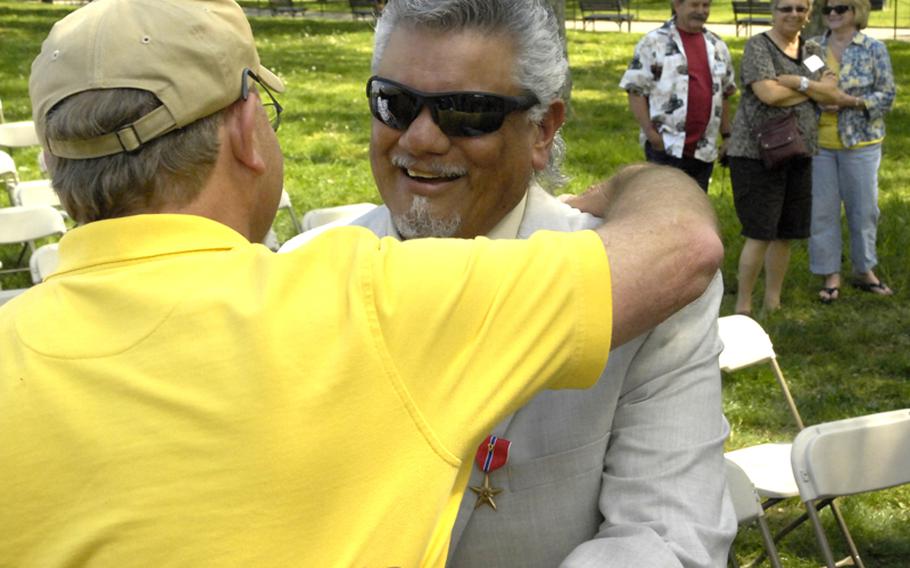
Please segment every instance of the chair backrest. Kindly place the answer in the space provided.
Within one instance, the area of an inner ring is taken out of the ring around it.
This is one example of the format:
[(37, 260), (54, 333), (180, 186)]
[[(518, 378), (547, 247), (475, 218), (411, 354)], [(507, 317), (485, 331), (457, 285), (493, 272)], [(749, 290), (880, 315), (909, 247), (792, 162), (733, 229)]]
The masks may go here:
[(20, 121), (16, 122), (0, 123), (0, 147), (16, 148), (40, 145), (33, 121)]
[(0, 208), (0, 244), (9, 244), (26, 242), (53, 235), (66, 233), (66, 227), (62, 214), (51, 206), (42, 205), (25, 207), (21, 206)]
[(375, 208), (377, 206), (371, 203), (357, 203), (346, 205), (314, 209), (306, 212), (303, 217), (302, 223), (304, 231), (336, 221), (347, 220), (351, 220), (362, 215)]
[(19, 181), (16, 165), (12, 157), (4, 151), (0, 151), (0, 183), (5, 188), (9, 195), (11, 200), (13, 199), (13, 193)]
[(805, 502), (820, 499), (873, 491), (910, 483), (910, 408), (818, 424), (802, 430), (794, 440), (791, 455), (791, 462), (801, 498)]
[(733, 315), (718, 318), (718, 332), (724, 348), (719, 357), (720, 368), (725, 371), (734, 371), (746, 367), (765, 362), (776, 357), (770, 337), (754, 319), (743, 315)]
[(14, 176), (18, 181), (18, 175), (15, 162), (9, 154), (3, 151), (0, 151), (0, 176), (10, 175)]
[(50, 180), (36, 180), (32, 181), (20, 182), (13, 191), (13, 204), (20, 206), (47, 205), (55, 207), (61, 207), (61, 203), (57, 194), (52, 187)]
[(729, 459), (725, 459), (725, 469), (727, 485), (739, 524), (744, 524), (755, 520), (764, 515), (761, 500), (748, 476), (741, 467)]
[(54, 272), (59, 264), (58, 243), (52, 243), (38, 247), (29, 259), (29, 263), (32, 281), (36, 284), (41, 282)]

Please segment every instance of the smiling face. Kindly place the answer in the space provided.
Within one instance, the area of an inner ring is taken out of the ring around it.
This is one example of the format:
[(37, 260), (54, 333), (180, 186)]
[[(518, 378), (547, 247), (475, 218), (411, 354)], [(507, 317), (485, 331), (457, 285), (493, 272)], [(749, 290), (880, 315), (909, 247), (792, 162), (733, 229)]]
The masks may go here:
[[(473, 137), (446, 136), (433, 121), (428, 108), (422, 108), (418, 117), (402, 132), (373, 119), (370, 149), (372, 171), (380, 193), (403, 237), (440, 236), (473, 237), (487, 233), (519, 202), (527, 190), (534, 170), (544, 169), (550, 145), (541, 143), (541, 129), (529, 121), (527, 111), (511, 112), (497, 131)], [(513, 78), (514, 46), (507, 36), (471, 31), (443, 32), (403, 27), (393, 31), (376, 72), (380, 76), (426, 93), (461, 91), (477, 91), (513, 96), (524, 94)]]
[[(855, 32), (858, 28), (854, 9), (848, 4), (842, 0), (832, 0), (827, 3), (826, 9), (833, 9), (824, 17), (828, 28), (834, 32), (843, 29), (847, 29)], [(837, 10), (844, 11), (838, 14)]]
[(772, 28), (784, 37), (795, 38), (799, 33), (808, 21), (809, 15), (810, 4), (808, 0), (779, 0), (772, 11)]
[(711, 2), (708, 0), (673, 0), (673, 7), (676, 14), (676, 23), (678, 28), (686, 32), (695, 33), (702, 31), (709, 16)]

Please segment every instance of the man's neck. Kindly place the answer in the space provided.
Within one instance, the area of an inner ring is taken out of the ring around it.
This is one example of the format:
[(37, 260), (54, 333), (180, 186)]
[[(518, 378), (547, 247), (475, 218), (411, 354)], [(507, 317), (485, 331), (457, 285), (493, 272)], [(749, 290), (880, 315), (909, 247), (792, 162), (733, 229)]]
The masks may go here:
[(677, 30), (682, 34), (686, 34), (695, 35), (700, 34), (704, 32), (704, 28), (700, 28), (695, 30), (692, 30), (686, 29), (682, 27), (677, 23)]

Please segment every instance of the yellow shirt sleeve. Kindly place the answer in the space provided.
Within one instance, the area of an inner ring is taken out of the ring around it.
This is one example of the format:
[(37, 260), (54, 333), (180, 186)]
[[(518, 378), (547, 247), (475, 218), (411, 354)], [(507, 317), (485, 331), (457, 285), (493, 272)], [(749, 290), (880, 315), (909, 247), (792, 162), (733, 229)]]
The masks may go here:
[(594, 384), (606, 364), (612, 328), (610, 271), (600, 238), (591, 230), (574, 233), (541, 232), (526, 241), (431, 239), (401, 243), (389, 238), (382, 240), (367, 277), (376, 319), (376, 329), (388, 358), (386, 367), (414, 418), (431, 441), (457, 458), (473, 451), (469, 445), (507, 414), (515, 411), (542, 388), (584, 388)]

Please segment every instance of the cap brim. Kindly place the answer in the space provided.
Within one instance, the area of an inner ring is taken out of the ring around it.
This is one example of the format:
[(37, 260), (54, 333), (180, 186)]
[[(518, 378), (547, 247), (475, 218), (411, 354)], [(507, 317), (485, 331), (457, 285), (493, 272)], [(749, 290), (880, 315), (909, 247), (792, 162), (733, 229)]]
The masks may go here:
[(285, 91), (285, 86), (279, 77), (261, 64), (257, 74), (262, 82), (270, 89), (280, 93)]

